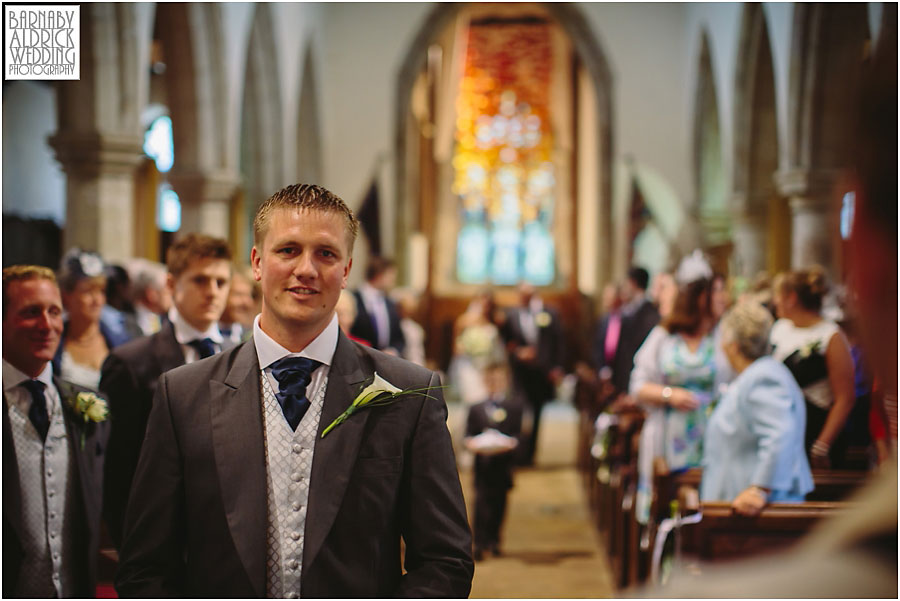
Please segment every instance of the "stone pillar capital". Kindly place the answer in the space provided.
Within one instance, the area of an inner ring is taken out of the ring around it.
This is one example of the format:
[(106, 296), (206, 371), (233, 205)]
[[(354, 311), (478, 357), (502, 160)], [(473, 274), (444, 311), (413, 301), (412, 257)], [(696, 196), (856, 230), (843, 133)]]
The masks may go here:
[(203, 172), (192, 170), (176, 170), (169, 173), (167, 179), (178, 194), (182, 204), (182, 230), (200, 232), (224, 238), (228, 238), (229, 228), (229, 205), (240, 185), (240, 180), (236, 175), (226, 171)]
[(60, 131), (48, 138), (48, 142), (55, 152), (56, 158), (68, 176), (82, 178), (92, 178), (102, 176), (130, 176), (143, 157), (143, 140), (139, 135), (91, 132)]
[(842, 171), (833, 169), (818, 169), (802, 167), (800, 168), (793, 168), (776, 172), (774, 179), (779, 192), (784, 196), (791, 197), (803, 197), (820, 201), (827, 199), (835, 184), (842, 175)]

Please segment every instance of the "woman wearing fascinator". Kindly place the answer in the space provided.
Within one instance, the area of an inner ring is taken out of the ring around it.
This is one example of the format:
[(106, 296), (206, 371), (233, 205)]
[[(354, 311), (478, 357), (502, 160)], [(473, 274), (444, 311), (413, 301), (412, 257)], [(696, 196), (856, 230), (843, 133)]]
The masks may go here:
[(99, 383), (101, 366), (113, 345), (114, 336), (101, 321), (100, 316), (106, 300), (105, 290), (106, 286), (105, 264), (99, 255), (73, 247), (63, 258), (57, 275), (64, 307), (67, 313), (63, 334), (54, 362), (54, 371), (65, 380), (96, 390)]
[(649, 519), (654, 457), (664, 457), (671, 471), (675, 472), (700, 465), (702, 440), (714, 395), (718, 385), (715, 341), (712, 333), (714, 318), (710, 306), (713, 271), (700, 251), (696, 250), (682, 261), (674, 275), (678, 290), (672, 310), (650, 333), (636, 355), (630, 382), (630, 393), (645, 410), (647, 415), (641, 434), (638, 456), (638, 483), (636, 513), (639, 522), (646, 524)]

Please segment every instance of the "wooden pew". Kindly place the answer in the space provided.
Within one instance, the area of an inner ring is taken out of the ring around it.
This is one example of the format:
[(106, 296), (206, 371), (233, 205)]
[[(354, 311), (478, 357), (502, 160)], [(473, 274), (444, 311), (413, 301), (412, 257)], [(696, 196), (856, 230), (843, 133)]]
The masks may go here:
[(785, 549), (794, 544), (821, 520), (848, 510), (854, 506), (845, 502), (831, 502), (809, 501), (802, 503), (769, 504), (756, 518), (736, 515), (728, 502), (700, 502), (701, 520), (697, 523), (682, 527), (682, 553), (684, 557), (693, 557), (708, 562), (718, 562)]

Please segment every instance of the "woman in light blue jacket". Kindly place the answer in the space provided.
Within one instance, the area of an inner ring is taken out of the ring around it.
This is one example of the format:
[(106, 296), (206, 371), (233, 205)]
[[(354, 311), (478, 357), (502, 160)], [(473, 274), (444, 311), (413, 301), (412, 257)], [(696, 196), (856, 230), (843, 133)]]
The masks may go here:
[(722, 319), (722, 347), (737, 376), (713, 412), (705, 434), (701, 499), (731, 501), (736, 512), (755, 516), (769, 502), (801, 502), (814, 486), (804, 447), (806, 416), (804, 397), (792, 375), (783, 363), (768, 356), (768, 339), (773, 320), (769, 312), (759, 303), (744, 300)]

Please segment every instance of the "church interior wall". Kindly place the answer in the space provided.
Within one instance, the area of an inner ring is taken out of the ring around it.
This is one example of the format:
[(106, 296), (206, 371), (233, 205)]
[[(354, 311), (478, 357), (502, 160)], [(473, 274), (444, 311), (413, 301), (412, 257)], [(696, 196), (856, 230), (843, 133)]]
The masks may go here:
[[(394, 149), (398, 75), (411, 44), (438, 3), (274, 3), (266, 6), (272, 15), (274, 55), (281, 109), (267, 118), (280, 125), (282, 139), (272, 153), (280, 164), (276, 181), (267, 185), (278, 187), (296, 180), (301, 96), (307, 87), (303, 72), (308, 53), (312, 56), (321, 154), (320, 182), (357, 208), (374, 177), (381, 193), (381, 231), (388, 252), (396, 247), (398, 215)], [(692, 221), (691, 207), (696, 198), (692, 145), (701, 31), (708, 33), (715, 80), (725, 181), (733, 181), (736, 78), (743, 5), (730, 3), (662, 4), (576, 3), (573, 8), (582, 15), (607, 59), (612, 76), (612, 145), (613, 179), (622, 177), (624, 160), (632, 160), (646, 176), (645, 191), (652, 210), (658, 212), (660, 236)], [(61, 95), (49, 87), (29, 92), (40, 100), (22, 102), (28, 83), (5, 84), (4, 121), (17, 120), (4, 134), (4, 171), (22, 175), (4, 180), (3, 213), (33, 217), (50, 216), (62, 224), (67, 209), (64, 176), (46, 142), (53, 105), (59, 97), (94, 103), (89, 110), (98, 113), (94, 122), (64, 125), (139, 137), (141, 125), (136, 117), (148, 102), (147, 59), (157, 8), (154, 3), (93, 5), (86, 15), (94, 19), (105, 48), (119, 48), (121, 61), (97, 60), (97, 77), (92, 94)], [(198, 150), (192, 165), (205, 177), (240, 182), (241, 129), (251, 28), (260, 5), (252, 3), (223, 3), (194, 12), (188, 31), (193, 44), (207, 44), (197, 56), (222, 70), (220, 79), (198, 76), (193, 84), (200, 87)], [(787, 160), (795, 6), (790, 3), (764, 3), (763, 8), (771, 44), (781, 167)], [(628, 186), (614, 180), (614, 224), (621, 224), (621, 207), (627, 205)], [(868, 4), (868, 20), (875, 39), (882, 14), (880, 2)], [(26, 131), (15, 128), (40, 112), (43, 128)], [(79, 105), (67, 105), (59, 112), (70, 120), (86, 111)], [(11, 146), (29, 150), (31, 159), (22, 165), (25, 153), (6, 150)], [(356, 264), (365, 263), (365, 244), (359, 245)], [(211, 101), (223, 106), (208, 123)], [(617, 247), (613, 258), (621, 263), (626, 253)], [(221, 43), (216, 52), (215, 35), (211, 28), (217, 28)], [(592, 291), (604, 283), (599, 281), (586, 286)], [(620, 264), (608, 273), (621, 273)], [(646, 244), (657, 251), (661, 244)]]

